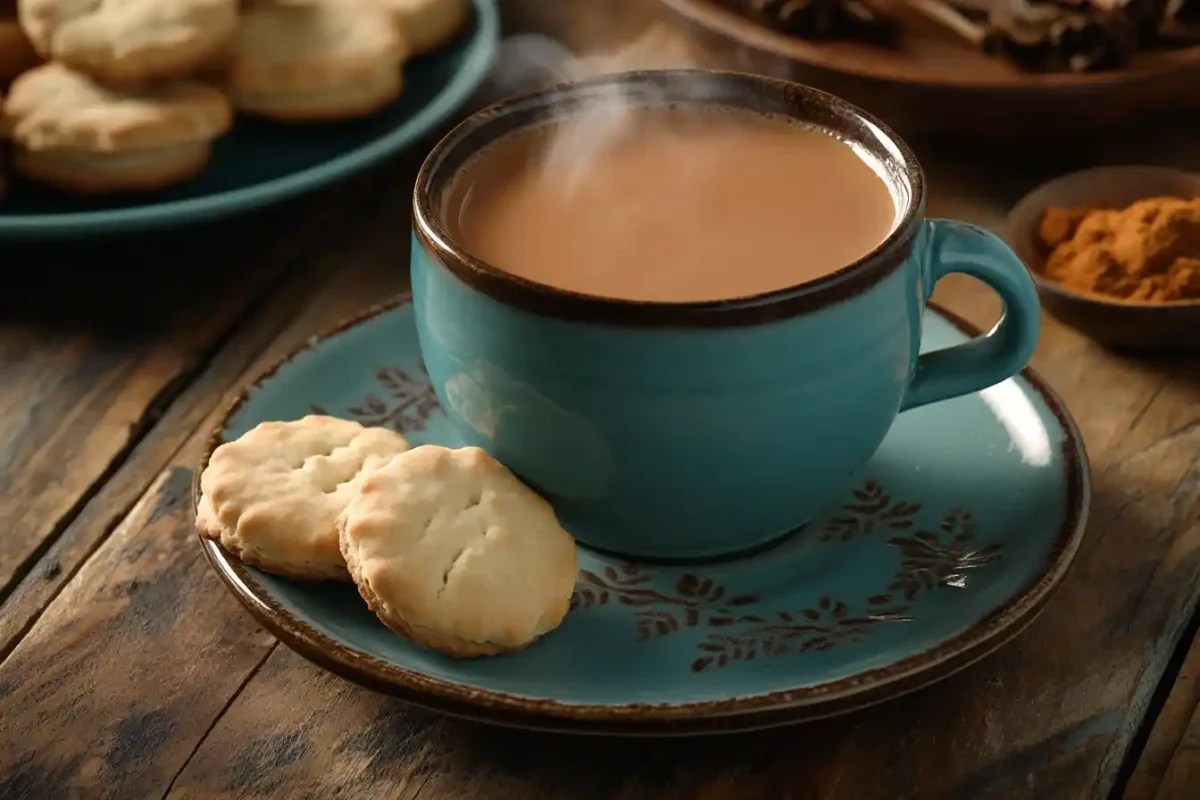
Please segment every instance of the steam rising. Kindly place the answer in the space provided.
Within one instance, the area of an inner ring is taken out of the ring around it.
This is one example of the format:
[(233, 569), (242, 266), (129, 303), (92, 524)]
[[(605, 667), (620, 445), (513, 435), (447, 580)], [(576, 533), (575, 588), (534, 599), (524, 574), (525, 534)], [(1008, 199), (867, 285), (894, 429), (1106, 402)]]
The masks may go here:
[(534, 90), (549, 83), (636, 70), (683, 68), (696, 66), (685, 38), (663, 25), (654, 25), (633, 41), (613, 49), (579, 54), (552, 38), (537, 34), (520, 34), (508, 38), (501, 43), (489, 80), (492, 89), (509, 94)]
[[(627, 295), (661, 301), (704, 296), (703, 280), (684, 286), (662, 277), (656, 265), (676, 261), (689, 269), (695, 264), (730, 297), (743, 295), (734, 264), (745, 257), (738, 241), (765, 240), (754, 229), (761, 217), (778, 252), (796, 234), (794, 204), (773, 202), (759, 190), (772, 181), (783, 158), (789, 186), (821, 185), (820, 199), (800, 198), (808, 216), (829, 228), (842, 228), (842, 215), (864, 222), (844, 238), (851, 243), (876, 234), (868, 229), (877, 215), (853, 192), (869, 178), (850, 182), (835, 170), (855, 153), (881, 178), (895, 201), (887, 212), (898, 218), (903, 201), (879, 158), (831, 130), (779, 115), (735, 95), (737, 83), (723, 77), (708, 80), (701, 74), (682, 81), (639, 80), (591, 82), (544, 119), (538, 102), (516, 109), (539, 128), (507, 134), (524, 139), (505, 156), (492, 161), (485, 154), (508, 145), (491, 141), (455, 174), (443, 195), (442, 212), (485, 261), (535, 280), (562, 286), (549, 277), (563, 271), (560, 253), (571, 253), (573, 277), (566, 286), (582, 285), (595, 294), (607, 294), (606, 280), (616, 280)], [(619, 46), (580, 52), (544, 35), (517, 35), (502, 42), (486, 88), (499, 97), (535, 91), (559, 83), (618, 73), (703, 67), (689, 46), (692, 41), (674, 28), (656, 26)], [(746, 113), (825, 133), (851, 147), (845, 152), (819, 151), (820, 164), (790, 161), (796, 139), (776, 128), (764, 139), (743, 139)], [(748, 224), (731, 224), (715, 205), (733, 202), (742, 207), (765, 206)], [(709, 112), (741, 115), (733, 124), (710, 125)], [(849, 251), (832, 255), (839, 266), (863, 255)], [(705, 112), (701, 123), (694, 113), (674, 114), (676, 106)], [(799, 279), (791, 272), (779, 278), (781, 287)], [(669, 113), (647, 113), (646, 106), (661, 108)], [(524, 231), (528, 219), (543, 220)]]
[[(634, 40), (616, 48), (589, 53), (576, 53), (558, 41), (542, 35), (524, 33), (502, 41), (488, 87), (499, 93), (510, 94), (531, 91), (553, 83), (628, 71), (696, 67), (685, 38), (663, 25), (654, 25)], [(629, 130), (635, 103), (623, 86), (608, 86), (588, 110), (583, 120), (555, 125), (544, 155), (544, 167), (559, 176), (566, 191), (571, 191), (603, 150), (621, 139)], [(646, 103), (646, 94), (641, 90), (638, 104)]]

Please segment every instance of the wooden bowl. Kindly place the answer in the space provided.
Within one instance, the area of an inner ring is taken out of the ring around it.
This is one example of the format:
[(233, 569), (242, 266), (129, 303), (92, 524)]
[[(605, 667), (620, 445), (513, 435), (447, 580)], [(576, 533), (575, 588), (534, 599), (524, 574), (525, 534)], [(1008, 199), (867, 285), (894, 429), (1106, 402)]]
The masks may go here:
[(1070, 291), (1042, 277), (1045, 255), (1038, 245), (1037, 230), (1045, 210), (1050, 206), (1071, 207), (1094, 205), (1121, 208), (1146, 197), (1157, 196), (1200, 197), (1200, 175), (1169, 168), (1141, 166), (1098, 167), (1070, 174), (1045, 183), (1024, 197), (1011, 211), (1006, 224), (1006, 238), (1030, 270), (1044, 308), (1058, 319), (1104, 345), (1117, 349), (1165, 352), (1200, 352), (1200, 299), (1155, 304), (1120, 300)]
[(658, 0), (662, 7), (689, 28), (704, 66), (765, 74), (809, 84), (838, 95), (870, 111), (905, 135), (938, 134), (989, 137), (1033, 137), (1090, 135), (1154, 113), (1200, 111), (1200, 46), (1139, 53), (1125, 70), (1088, 74), (1026, 74), (1002, 59), (978, 52), (912, 12), (896, 11), (903, 18), (900, 39), (894, 48), (849, 41), (814, 43), (771, 30), (715, 0)]

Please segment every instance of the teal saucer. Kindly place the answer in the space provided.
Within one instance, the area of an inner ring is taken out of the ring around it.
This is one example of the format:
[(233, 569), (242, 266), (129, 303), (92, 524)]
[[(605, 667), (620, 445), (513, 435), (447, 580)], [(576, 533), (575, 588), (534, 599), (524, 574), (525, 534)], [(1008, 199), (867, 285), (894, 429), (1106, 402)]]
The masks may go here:
[[(518, 655), (459, 661), (413, 646), (380, 624), (350, 585), (296, 583), (244, 566), (211, 541), (202, 542), (209, 560), (225, 583), (267, 628), (312, 661), (357, 682), (443, 712), (509, 725), (596, 733), (685, 734), (760, 728), (840, 713), (904, 693), (945, 677), (999, 647), (1032, 622), (1063, 578), (1082, 538), (1089, 495), (1087, 463), (1078, 432), (1057, 397), (1028, 369), (1022, 376), (976, 394), (903, 413), (863, 475), (861, 485), (822, 517), (767, 551), (716, 563), (677, 565), (634, 563), (584, 550), (574, 608), (561, 627)], [(264, 421), (326, 412), (396, 429), (417, 443), (458, 444), (422, 369), (411, 307), (407, 300), (367, 314), (301, 350), (267, 372), (234, 404), (208, 449)], [(944, 348), (965, 339), (967, 327), (936, 310), (925, 318), (925, 347)]]
[(254, 210), (313, 190), (377, 164), (431, 132), (465, 102), (483, 81), (499, 42), (499, 14), (495, 0), (472, 0), (475, 12), (471, 25), (446, 47), (406, 63), (404, 94), (392, 105), (369, 118), (333, 124), (289, 125), (239, 118), (231, 132), (216, 142), (211, 163), (197, 178), (166, 190), (142, 195), (75, 197), (17, 180), (0, 206), (0, 240), (34, 240), (130, 233), (196, 223)]

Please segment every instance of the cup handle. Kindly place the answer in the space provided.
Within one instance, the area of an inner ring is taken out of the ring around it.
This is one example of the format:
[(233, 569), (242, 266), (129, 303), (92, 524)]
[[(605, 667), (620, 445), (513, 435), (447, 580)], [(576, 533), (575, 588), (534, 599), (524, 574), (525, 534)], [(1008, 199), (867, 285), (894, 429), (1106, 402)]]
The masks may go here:
[(1033, 282), (1021, 260), (1000, 238), (973, 225), (949, 220), (926, 220), (922, 272), (929, 276), (925, 300), (932, 294), (934, 284), (948, 273), (963, 273), (983, 281), (1001, 297), (1004, 307), (1003, 317), (990, 332), (959, 345), (923, 354), (918, 359), (901, 407), (901, 411), (981, 390), (1013, 376), (1026, 366), (1036, 347), (1040, 326), (1040, 308)]

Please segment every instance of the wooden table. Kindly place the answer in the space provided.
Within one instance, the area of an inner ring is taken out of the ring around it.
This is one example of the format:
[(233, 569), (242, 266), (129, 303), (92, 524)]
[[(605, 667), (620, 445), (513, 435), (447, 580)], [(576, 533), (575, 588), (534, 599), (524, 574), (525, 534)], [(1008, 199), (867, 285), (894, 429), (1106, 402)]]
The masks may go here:
[[(74, 250), (0, 249), (0, 798), (314, 797), (522, 800), (836, 798), (1192, 798), (1200, 796), (1200, 649), (1194, 620), (1200, 588), (1200, 360), (1115, 356), (1048, 319), (1034, 364), (1064, 397), (1085, 435), (1094, 473), (1094, 505), (1086, 541), (1063, 590), (1026, 634), (987, 660), (925, 691), (840, 719), (763, 733), (707, 740), (631, 741), (523, 733), (439, 718), (335, 678), (297, 656), (256, 625), (208, 568), (193, 532), (189, 504), (191, 469), (226, 396), (258, 370), (311, 335), (405, 287), (412, 157), (369, 178), (276, 214), (185, 235)], [(991, 150), (916, 141), (932, 183), (932, 213), (998, 227), (1007, 208), (1039, 179), (1084, 164), (1149, 160), (1200, 167), (1191, 127), (1135, 132), (1070, 151)], [(984, 326), (999, 312), (993, 296), (966, 278), (939, 285), (939, 301)]]

